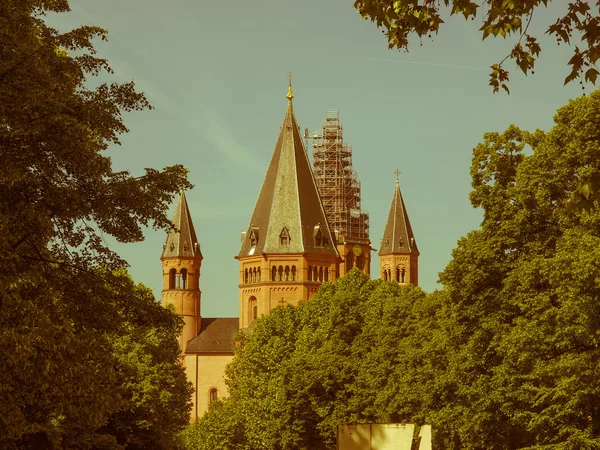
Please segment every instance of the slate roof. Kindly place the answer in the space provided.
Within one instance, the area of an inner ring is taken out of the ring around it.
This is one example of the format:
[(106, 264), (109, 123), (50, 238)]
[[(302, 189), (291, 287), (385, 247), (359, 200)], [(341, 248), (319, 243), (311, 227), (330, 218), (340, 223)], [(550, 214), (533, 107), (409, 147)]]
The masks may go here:
[(186, 343), (186, 352), (199, 353), (226, 353), (234, 351), (234, 337), (239, 329), (239, 318), (201, 318), (201, 331), (199, 335)]
[[(335, 244), (334, 237), (330, 230), (304, 146), (293, 110), (291, 88), (288, 94), (288, 106), (275, 148), (247, 231), (244, 236), (238, 257), (264, 253), (307, 253), (339, 256)], [(322, 246), (315, 245), (318, 231), (319, 229), (326, 243)], [(289, 242), (283, 245), (280, 238), (285, 227), (289, 236)], [(252, 246), (253, 237), (257, 242)]]
[(379, 255), (394, 254), (415, 254), (419, 255), (419, 253), (402, 196), (399, 186), (399, 182), (396, 180), (396, 186), (387, 222), (379, 250)]
[(172, 221), (172, 223), (179, 232), (173, 229), (168, 232), (166, 241), (163, 247), (161, 258), (172, 257), (203, 258), (201, 252), (197, 237), (194, 228), (190, 212), (184, 192), (182, 191), (179, 198)]

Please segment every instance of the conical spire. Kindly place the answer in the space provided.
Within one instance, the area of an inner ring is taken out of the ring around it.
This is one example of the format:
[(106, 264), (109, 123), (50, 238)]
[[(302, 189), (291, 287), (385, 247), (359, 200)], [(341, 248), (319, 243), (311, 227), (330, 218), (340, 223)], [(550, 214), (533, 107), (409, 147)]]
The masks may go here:
[(290, 80), (286, 97), (288, 101), (287, 109), (277, 142), (247, 231), (243, 236), (239, 257), (264, 253), (305, 253), (338, 255), (333, 237), (324, 212), (293, 110), (291, 86)]
[(173, 257), (198, 258), (202, 258), (200, 248), (185, 195), (182, 190), (172, 220), (173, 225), (178, 231), (171, 229), (168, 233), (166, 241), (163, 247), (162, 258)]
[(379, 250), (379, 255), (394, 254), (419, 254), (414, 236), (399, 186), (398, 178), (397, 180), (393, 198), (387, 222)]

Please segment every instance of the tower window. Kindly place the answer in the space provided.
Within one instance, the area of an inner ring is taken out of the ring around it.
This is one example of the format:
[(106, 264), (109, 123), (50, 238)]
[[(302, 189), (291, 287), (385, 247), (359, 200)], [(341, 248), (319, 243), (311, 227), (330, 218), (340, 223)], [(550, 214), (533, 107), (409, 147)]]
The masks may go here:
[(248, 284), (248, 269), (245, 269), (244, 276), (244, 283)]
[(250, 323), (255, 320), (257, 319), (258, 313), (257, 301), (256, 297), (253, 296), (249, 298), (248, 303), (248, 323)]
[(180, 272), (181, 278), (181, 289), (187, 289), (187, 269), (183, 268)]
[(401, 270), (400, 276), (401, 274), (401, 283), (405, 283), (405, 270), (403, 267)]
[(289, 281), (290, 272), (290, 268), (291, 267), (287, 266), (285, 268), (285, 281)]
[(261, 280), (261, 271), (260, 266), (257, 270), (257, 281), (260, 282)]
[(175, 289), (176, 283), (176, 268), (175, 270), (174, 268), (169, 271), (169, 289)]
[(277, 270), (276, 266), (272, 266), (271, 277), (271, 281), (276, 281), (277, 271)]
[(309, 266), (308, 269), (308, 281), (312, 281), (313, 279), (313, 277), (312, 266)]
[(279, 276), (278, 277), (278, 281), (283, 281), (283, 267), (281, 266), (279, 266), (278, 272)]
[(291, 278), (292, 276), (291, 280), (294, 281), (296, 280), (296, 266), (294, 266), (296, 265), (292, 266), (291, 273)]
[(329, 269), (326, 267), (324, 271), (324, 281), (329, 281)]

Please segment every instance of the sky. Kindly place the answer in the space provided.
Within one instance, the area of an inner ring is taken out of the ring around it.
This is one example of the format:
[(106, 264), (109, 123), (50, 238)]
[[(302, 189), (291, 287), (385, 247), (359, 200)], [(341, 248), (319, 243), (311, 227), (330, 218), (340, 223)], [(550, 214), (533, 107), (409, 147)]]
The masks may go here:
[[(98, 56), (108, 59), (116, 74), (105, 79), (123, 82), (133, 80), (155, 108), (150, 111), (127, 113), (123, 119), (130, 132), (121, 138), (122, 145), (108, 150), (115, 170), (128, 170), (138, 177), (146, 167), (159, 168), (183, 163), (195, 188), (186, 194), (204, 259), (201, 267), (202, 313), (204, 317), (238, 317), (239, 304), (237, 259), (241, 231), (247, 228), (286, 111), (287, 71), (293, 70), (294, 109), (299, 126), (318, 131), (328, 109), (339, 109), (346, 142), (352, 146), (354, 167), (362, 184), (362, 208), (370, 213), (370, 238), (377, 249), (384, 230), (395, 187), (394, 169), (399, 168), (401, 189), (420, 252), (419, 285), (428, 292), (439, 289), (438, 274), (447, 265), (459, 239), (480, 225), (483, 211), (472, 208), (469, 201), (471, 152), (487, 132), (503, 132), (511, 123), (527, 130), (550, 130), (555, 110), (583, 92), (576, 82), (563, 88), (572, 49), (542, 34), (566, 8), (566, 2), (556, 0), (549, 8), (537, 10), (529, 30), (541, 39), (542, 51), (534, 75), (525, 76), (509, 61), (511, 94), (494, 94), (488, 83), (489, 66), (505, 58), (517, 38), (480, 41), (481, 18), (467, 22), (461, 17), (449, 17), (434, 40), (412, 38), (409, 53), (388, 49), (386, 38), (373, 22), (361, 19), (351, 1), (277, 0), (214, 2), (203, 0), (174, 0), (170, 2), (151, 0), (72, 0), (70, 13), (48, 16), (48, 23), (64, 31), (83, 25), (96, 25), (108, 30), (108, 42), (96, 42)], [(133, 279), (150, 287), (159, 299), (163, 284), (160, 257), (166, 232), (146, 229), (144, 242), (122, 245), (108, 239), (112, 248), (128, 261)], [(372, 277), (377, 277), (379, 262), (375, 253), (371, 267)]]

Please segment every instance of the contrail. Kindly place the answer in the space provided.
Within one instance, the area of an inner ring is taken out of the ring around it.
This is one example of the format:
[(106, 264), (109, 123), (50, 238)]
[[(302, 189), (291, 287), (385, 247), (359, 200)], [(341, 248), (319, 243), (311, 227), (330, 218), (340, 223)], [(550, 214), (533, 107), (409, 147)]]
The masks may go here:
[(362, 57), (360, 59), (375, 61), (390, 62), (402, 63), (422, 65), (442, 67), (464, 69), (481, 71), (488, 70), (483, 68), (477, 67), (463, 66), (442, 64), (422, 62), (409, 61), (401, 60), (383, 59)]

